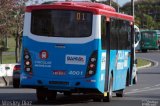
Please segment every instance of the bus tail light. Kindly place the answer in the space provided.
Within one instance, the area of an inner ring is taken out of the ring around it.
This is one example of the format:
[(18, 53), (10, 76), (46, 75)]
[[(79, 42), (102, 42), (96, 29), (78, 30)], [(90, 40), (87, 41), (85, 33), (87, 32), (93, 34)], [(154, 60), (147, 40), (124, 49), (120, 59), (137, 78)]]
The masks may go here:
[(156, 42), (159, 47), (159, 45), (160, 43), (158, 39), (157, 42)]
[(30, 60), (26, 60), (25, 63), (26, 66), (30, 66), (31, 64)]
[(32, 74), (32, 63), (30, 54), (27, 48), (26, 50), (25, 48), (24, 53), (24, 69), (27, 73)]
[(89, 77), (93, 76), (96, 72), (97, 60), (97, 51), (94, 51), (90, 57), (88, 62), (86, 74), (85, 76), (86, 78)]

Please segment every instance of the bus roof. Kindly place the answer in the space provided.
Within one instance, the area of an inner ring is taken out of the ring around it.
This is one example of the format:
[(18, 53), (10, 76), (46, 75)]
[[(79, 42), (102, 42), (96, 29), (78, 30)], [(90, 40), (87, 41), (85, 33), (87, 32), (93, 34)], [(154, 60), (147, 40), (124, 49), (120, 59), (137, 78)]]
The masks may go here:
[(132, 16), (118, 13), (116, 11), (113, 7), (103, 4), (99, 3), (89, 2), (53, 2), (55, 3), (47, 4), (37, 5), (27, 6), (26, 8), (26, 12), (31, 12), (33, 10), (49, 9), (56, 9), (71, 10), (75, 10), (86, 11), (91, 12), (95, 14), (99, 14), (108, 16), (109, 17), (114, 17), (123, 19), (127, 20), (132, 21), (134, 20)]

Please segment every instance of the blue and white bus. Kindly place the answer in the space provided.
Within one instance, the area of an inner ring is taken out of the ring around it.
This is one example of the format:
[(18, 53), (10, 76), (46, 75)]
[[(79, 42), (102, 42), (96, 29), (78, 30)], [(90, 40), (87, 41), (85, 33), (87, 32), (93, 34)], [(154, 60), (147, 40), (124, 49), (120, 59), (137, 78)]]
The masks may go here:
[(134, 62), (134, 20), (132, 16), (127, 15), (116, 12), (114, 8), (103, 4), (90, 2), (53, 2), (55, 3), (30, 6), (26, 8), (24, 24), (23, 41), (22, 53), (21, 68), (21, 76), (20, 81), (21, 87), (34, 88), (38, 91), (36, 92), (38, 100), (55, 100), (56, 98), (57, 92), (61, 92), (65, 95), (69, 95), (73, 93), (79, 93), (96, 94), (94, 100), (101, 99), (104, 101), (110, 101), (112, 97), (112, 93), (115, 92), (118, 97), (123, 97), (123, 92), (126, 86), (132, 85), (135, 79), (133, 75), (132, 76), (133, 72), (136, 67), (133, 66)]

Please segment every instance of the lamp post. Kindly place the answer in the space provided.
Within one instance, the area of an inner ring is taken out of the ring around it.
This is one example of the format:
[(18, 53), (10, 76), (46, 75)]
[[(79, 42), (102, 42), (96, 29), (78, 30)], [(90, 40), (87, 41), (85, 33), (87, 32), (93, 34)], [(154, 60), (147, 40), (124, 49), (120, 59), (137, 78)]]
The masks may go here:
[(118, 0), (116, 1), (117, 3), (117, 11), (119, 14), (119, 1)]
[(131, 14), (134, 18), (134, 0), (131, 0)]
[(109, 4), (111, 7), (111, 0), (109, 0)]

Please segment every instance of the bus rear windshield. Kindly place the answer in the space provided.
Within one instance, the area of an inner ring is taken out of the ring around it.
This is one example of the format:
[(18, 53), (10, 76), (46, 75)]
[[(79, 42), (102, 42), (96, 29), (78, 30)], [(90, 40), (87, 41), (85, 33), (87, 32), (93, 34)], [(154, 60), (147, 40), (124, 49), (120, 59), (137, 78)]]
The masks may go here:
[(58, 37), (88, 37), (91, 35), (92, 29), (92, 20), (93, 14), (89, 12), (80, 11), (64, 10), (34, 10), (33, 12), (32, 10), (31, 25), (31, 33), (37, 35), (41, 36)]

